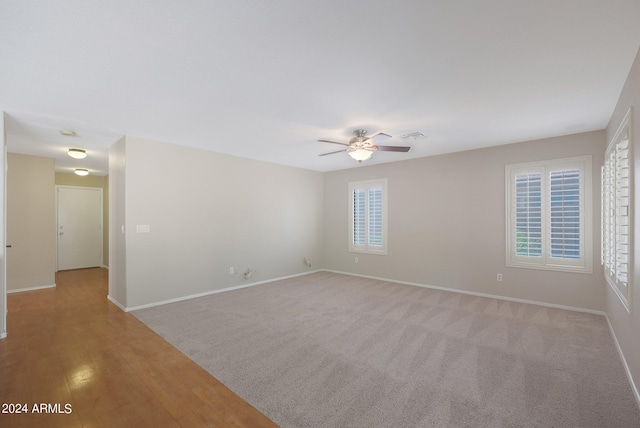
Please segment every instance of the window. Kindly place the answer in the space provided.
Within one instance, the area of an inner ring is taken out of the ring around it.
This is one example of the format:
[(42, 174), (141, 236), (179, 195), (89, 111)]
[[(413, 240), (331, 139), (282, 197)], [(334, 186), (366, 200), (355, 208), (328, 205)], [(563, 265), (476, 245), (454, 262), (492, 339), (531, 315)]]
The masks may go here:
[(610, 286), (620, 299), (627, 311), (631, 312), (631, 299), (630, 264), (632, 259), (631, 250), (631, 176), (630, 154), (631, 146), (630, 109), (605, 152), (604, 164), (601, 170), (601, 222), (601, 263), (604, 267), (604, 275)]
[(387, 254), (387, 217), (386, 196), (387, 179), (349, 183), (350, 218), (349, 251), (354, 252), (378, 254)]
[(591, 156), (512, 165), (506, 165), (507, 266), (576, 272), (592, 273), (593, 259), (592, 255), (591, 196)]

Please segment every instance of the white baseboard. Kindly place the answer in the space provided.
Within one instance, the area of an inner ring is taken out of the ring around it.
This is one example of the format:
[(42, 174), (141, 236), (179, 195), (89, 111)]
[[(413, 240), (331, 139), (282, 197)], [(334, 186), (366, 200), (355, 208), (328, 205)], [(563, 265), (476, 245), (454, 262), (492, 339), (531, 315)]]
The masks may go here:
[(47, 285), (34, 287), (15, 289), (11, 290), (7, 290), (7, 294), (16, 293), (20, 292), (35, 291), (44, 289), (55, 288), (57, 284), (53, 284), (51, 285)]
[(275, 278), (257, 282), (246, 284), (184, 296), (166, 300), (132, 307), (125, 307), (113, 299), (109, 295), (108, 297), (111, 301), (124, 311), (128, 312), (196, 298), (218, 293), (240, 289), (253, 286), (277, 281), (306, 275), (322, 271), (354, 276), (396, 283), (401, 284), (433, 289), (442, 291), (453, 292), (481, 297), (492, 298), (502, 300), (548, 307), (569, 310), (579, 312), (589, 313), (606, 316), (606, 312), (596, 310), (529, 300), (469, 291), (420, 283), (403, 281), (387, 278), (358, 274), (327, 269), (317, 269), (319, 270), (310, 271), (292, 275)]
[(125, 312), (127, 312), (127, 311), (126, 307), (121, 304), (115, 299), (110, 295), (107, 295), (107, 299), (119, 308)]
[(0, 333), (0, 339), (3, 339), (7, 337), (7, 333)]
[(640, 408), (640, 394), (637, 388), (623, 352), (621, 348), (613, 327), (607, 314), (605, 314), (609, 328), (614, 340), (617, 350), (622, 362), (629, 382), (638, 406)]
[(315, 270), (291, 275), (265, 280), (221, 289), (213, 290), (200, 293), (175, 298), (157, 302), (126, 308), (116, 302), (109, 297), (108, 298), (124, 311), (127, 312), (173, 303), (219, 293), (236, 290), (240, 289), (273, 282), (286, 279), (302, 276), (321, 271), (322, 270)]
[(452, 292), (481, 297), (492, 298), (502, 300), (535, 305), (568, 310), (579, 312), (589, 313), (606, 316), (606, 312), (595, 310), (569, 306), (516, 298), (512, 298), (504, 296), (470, 291), (458, 289), (411, 282), (403, 281), (387, 278), (357, 274), (353, 273), (324, 269), (323, 271), (372, 279), (401, 284), (433, 289), (443, 291)]

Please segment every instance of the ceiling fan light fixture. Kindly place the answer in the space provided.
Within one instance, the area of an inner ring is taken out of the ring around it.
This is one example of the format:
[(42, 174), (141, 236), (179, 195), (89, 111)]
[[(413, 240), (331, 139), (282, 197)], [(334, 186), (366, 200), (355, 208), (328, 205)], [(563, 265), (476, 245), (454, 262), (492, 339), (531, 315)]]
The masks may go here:
[(79, 175), (80, 176), (85, 176), (89, 175), (89, 171), (87, 169), (77, 168), (75, 170), (75, 174)]
[(68, 151), (68, 155), (73, 158), (78, 159), (83, 159), (87, 157), (86, 151), (82, 149), (73, 148), (69, 148)]
[(351, 150), (347, 149), (347, 152), (350, 157), (359, 162), (365, 161), (371, 157), (373, 153), (373, 150), (368, 149), (364, 148), (357, 148), (353, 150)]
[(360, 163), (370, 158), (374, 151), (403, 152), (408, 152), (411, 147), (409, 146), (386, 146), (375, 143), (374, 138), (382, 136), (382, 137), (391, 138), (391, 135), (381, 132), (376, 133), (371, 137), (365, 137), (366, 130), (359, 129), (354, 131), (355, 136), (350, 139), (348, 144), (346, 143), (329, 140), (320, 139), (318, 142), (329, 143), (347, 147), (344, 149), (318, 155), (323, 156), (345, 152), (352, 158)]

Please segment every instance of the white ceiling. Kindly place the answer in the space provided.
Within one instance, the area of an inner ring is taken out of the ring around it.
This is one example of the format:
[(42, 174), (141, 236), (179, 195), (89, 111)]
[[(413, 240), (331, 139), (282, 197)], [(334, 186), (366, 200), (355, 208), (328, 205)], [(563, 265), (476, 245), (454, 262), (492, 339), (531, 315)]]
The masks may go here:
[[(475, 0), (453, 1), (421, 0), (339, 0), (303, 1), (299, 0), (133, 1), (0, 0), (0, 108), (6, 112), (8, 151), (56, 157), (58, 170), (67, 171), (81, 164), (99, 175), (107, 174), (107, 147), (125, 134), (321, 171), (349, 168), (358, 165), (343, 153), (322, 157), (317, 155), (340, 148), (317, 139), (347, 140), (356, 128), (387, 132), (395, 137), (384, 144), (412, 145), (409, 153), (378, 152), (364, 165), (600, 129), (606, 126), (640, 44), (640, 0)], [(85, 147), (90, 155), (85, 162), (64, 160), (65, 147)], [(420, 131), (426, 138), (402, 140), (399, 135)], [(60, 129), (75, 129), (78, 137), (61, 137)]]

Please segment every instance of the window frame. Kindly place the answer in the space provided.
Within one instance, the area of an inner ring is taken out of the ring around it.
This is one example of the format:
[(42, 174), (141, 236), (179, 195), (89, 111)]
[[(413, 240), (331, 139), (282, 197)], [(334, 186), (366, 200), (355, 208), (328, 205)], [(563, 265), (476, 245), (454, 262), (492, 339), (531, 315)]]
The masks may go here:
[[(605, 152), (604, 164), (601, 168), (601, 263), (606, 281), (617, 296), (628, 313), (632, 313), (632, 297), (634, 246), (633, 232), (634, 228), (633, 167), (633, 155), (632, 108), (630, 108), (621, 122), (614, 136), (609, 143)], [(623, 159), (623, 165), (619, 165), (618, 159)]]
[[(348, 225), (349, 229), (349, 247), (348, 245), (349, 252), (382, 255), (387, 255), (388, 241), (387, 227), (388, 219), (388, 214), (387, 203), (388, 197), (387, 188), (387, 179), (365, 180), (364, 181), (350, 182), (348, 186), (349, 221)], [(382, 241), (381, 245), (371, 245), (369, 242), (370, 213), (368, 208), (369, 202), (369, 189), (382, 187), (382, 199), (381, 203), (382, 207), (382, 228), (381, 233), (382, 237)], [(363, 188), (365, 197), (365, 217), (364, 221), (365, 239), (365, 243), (361, 245), (354, 243), (354, 223), (355, 219), (354, 206), (354, 190)]]
[[(592, 157), (589, 155), (576, 157), (506, 165), (505, 172), (506, 266), (512, 267), (592, 274), (593, 270), (592, 183)], [(552, 172), (573, 170), (577, 168), (580, 172), (580, 212), (579, 217), (580, 221), (579, 246), (580, 255), (579, 259), (551, 257), (551, 203), (550, 176)], [(521, 256), (516, 254), (515, 217), (515, 176), (529, 173), (541, 173), (541, 256)]]

